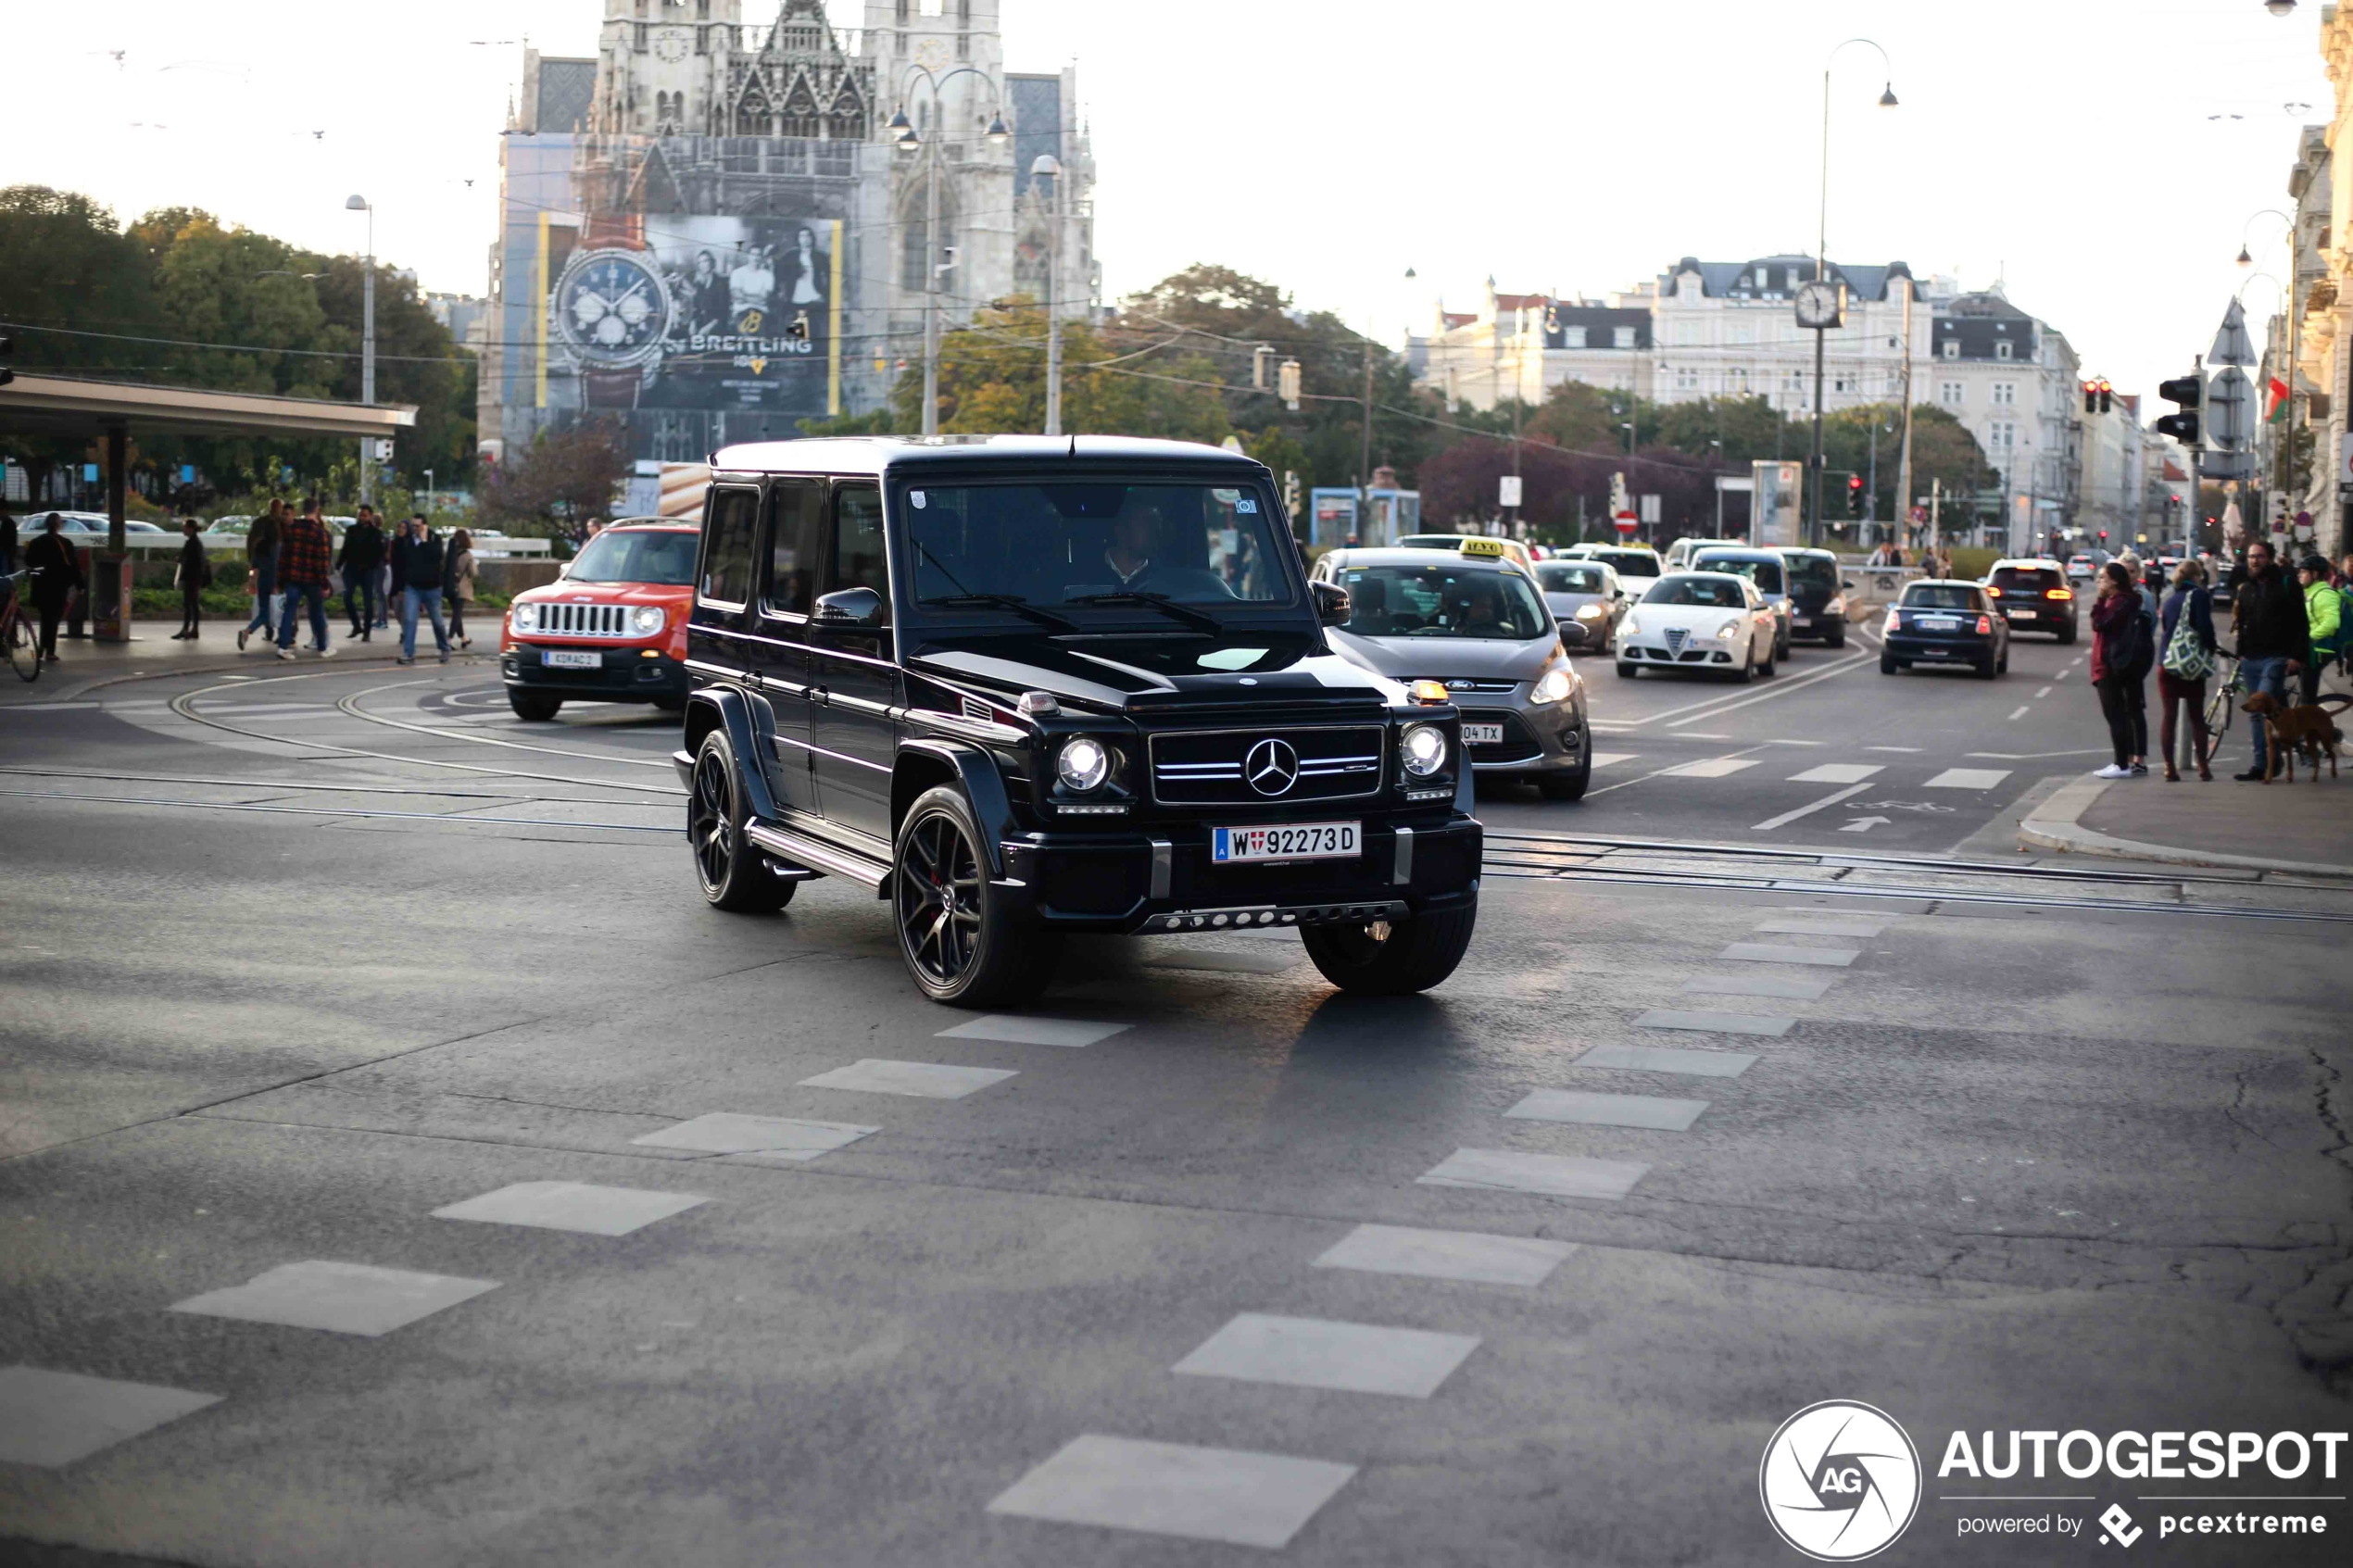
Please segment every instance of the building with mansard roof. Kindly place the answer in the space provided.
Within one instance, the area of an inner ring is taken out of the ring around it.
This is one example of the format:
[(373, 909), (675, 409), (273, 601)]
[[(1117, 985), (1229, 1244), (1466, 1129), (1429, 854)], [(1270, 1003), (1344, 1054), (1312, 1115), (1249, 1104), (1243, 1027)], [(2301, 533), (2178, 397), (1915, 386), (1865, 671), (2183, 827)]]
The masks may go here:
[[(1076, 69), (1027, 75), (1005, 69), (998, 0), (864, 0), (862, 28), (835, 27), (821, 0), (781, 0), (771, 16), (744, 19), (769, 0), (607, 0), (594, 58), (559, 58), (526, 50), (522, 92), (502, 143), (502, 226), (490, 256), (490, 307), (479, 409), (482, 445), (493, 461), (545, 429), (588, 415), (622, 422), (637, 458), (697, 461), (728, 442), (797, 435), (803, 421), (878, 408), (903, 369), (921, 366), (926, 305), (935, 303), (944, 331), (983, 307), (1024, 297), (1083, 315), (1100, 293), (1092, 237), (1093, 158), (1078, 105)], [(1050, 279), (1057, 207), (1054, 181), (1032, 172), (1041, 155), (1062, 166), (1060, 273)], [(897, 147), (901, 113), (921, 148), (913, 157)]]

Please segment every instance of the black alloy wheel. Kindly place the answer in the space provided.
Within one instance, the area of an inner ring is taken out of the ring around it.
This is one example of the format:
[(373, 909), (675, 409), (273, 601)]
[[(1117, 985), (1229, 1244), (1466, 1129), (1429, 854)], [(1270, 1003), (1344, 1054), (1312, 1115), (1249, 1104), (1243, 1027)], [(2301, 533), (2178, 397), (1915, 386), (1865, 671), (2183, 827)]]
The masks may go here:
[(1397, 923), (1382, 920), (1363, 925), (1302, 925), (1302, 941), (1312, 961), (1332, 985), (1345, 991), (1378, 995), (1406, 995), (1429, 989), (1450, 977), (1466, 952), (1477, 922), (1476, 897), (1457, 909), (1422, 914)]
[(988, 879), (975, 817), (960, 790), (943, 785), (929, 790), (913, 803), (900, 827), (889, 889), (903, 959), (914, 982), (932, 998), (953, 1005), (985, 1007), (1029, 1000), (1050, 985), (1062, 947), (1060, 935), (1016, 921)]
[(733, 912), (773, 912), (789, 902), (799, 884), (780, 877), (744, 833), (745, 818), (733, 755), (724, 732), (714, 731), (705, 738), (695, 763), (687, 813), (687, 834), (700, 888), (708, 904)]

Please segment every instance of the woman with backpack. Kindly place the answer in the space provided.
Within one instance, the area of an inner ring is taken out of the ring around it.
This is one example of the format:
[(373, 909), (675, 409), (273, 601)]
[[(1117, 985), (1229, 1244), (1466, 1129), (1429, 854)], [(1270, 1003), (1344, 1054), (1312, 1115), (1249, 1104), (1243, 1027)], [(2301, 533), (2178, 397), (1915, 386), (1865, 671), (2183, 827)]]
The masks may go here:
[(2101, 779), (2124, 779), (2147, 771), (2135, 745), (2145, 746), (2145, 720), (2143, 683), (2147, 666), (2147, 643), (2140, 593), (2125, 566), (2112, 559), (2101, 568), (2098, 595), (2091, 617), (2095, 633), (2091, 657), (2091, 676), (2110, 732), (2115, 761), (2094, 774)]
[(2212, 596), (2205, 585), (2205, 571), (2196, 560), (2183, 560), (2175, 571), (2172, 592), (2162, 606), (2159, 644), (2164, 650), (2157, 677), (2160, 703), (2160, 745), (2165, 761), (2165, 782), (2180, 782), (2176, 763), (2176, 707), (2186, 702), (2199, 780), (2211, 783), (2209, 762), (2212, 746), (2204, 713), (2207, 681), (2214, 671), (2218, 648), (2212, 620)]

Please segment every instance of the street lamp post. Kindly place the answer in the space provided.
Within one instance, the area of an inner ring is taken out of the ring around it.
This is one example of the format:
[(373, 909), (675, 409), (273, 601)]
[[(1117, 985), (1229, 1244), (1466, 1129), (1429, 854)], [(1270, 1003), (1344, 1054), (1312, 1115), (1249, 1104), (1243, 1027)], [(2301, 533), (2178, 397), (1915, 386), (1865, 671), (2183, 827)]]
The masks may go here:
[[(952, 250), (938, 246), (940, 169), (940, 147), (944, 138), (946, 109), (941, 89), (959, 75), (973, 74), (988, 85), (993, 98), (997, 91), (985, 71), (971, 66), (961, 66), (938, 76), (928, 68), (918, 64), (910, 66), (900, 81), (902, 101), (912, 79), (920, 75), (929, 93), (931, 132), (928, 142), (917, 134), (901, 107), (887, 125), (899, 133), (894, 144), (901, 157), (927, 150), (926, 192), (925, 345), (922, 435), (937, 435), (937, 363), (939, 278), (952, 264)], [(1002, 119), (1000, 100), (984, 134), (990, 146), (1003, 146), (1011, 135)]]
[(1052, 155), (1041, 155), (1032, 163), (1032, 176), (1052, 180), (1049, 269), (1045, 303), (1048, 332), (1045, 403), (1043, 433), (1049, 436), (1061, 435), (1062, 347), (1058, 295), (1063, 210), (1063, 168)]
[[(375, 285), (372, 238), (372, 204), (361, 195), (354, 193), (345, 204), (346, 209), (367, 213), (367, 242), (363, 266), (362, 404), (372, 405), (375, 397), (374, 372), (375, 339), (374, 308)], [(373, 437), (360, 438), (360, 500), (371, 504), (374, 498), (373, 471)]]
[[(1828, 144), (1831, 117), (1831, 67), (1838, 54), (1852, 44), (1864, 44), (1878, 51), (1888, 72), (1878, 104), (1882, 108), (1894, 108), (1898, 103), (1892, 90), (1892, 64), (1883, 47), (1869, 38), (1859, 37), (1846, 40), (1831, 51), (1824, 66), (1820, 173), (1816, 281), (1828, 283), (1826, 251), (1828, 171)], [(1827, 327), (1817, 325), (1815, 329), (1814, 397), (1810, 470), (1809, 543), (1819, 546), (1822, 531), (1824, 377)]]

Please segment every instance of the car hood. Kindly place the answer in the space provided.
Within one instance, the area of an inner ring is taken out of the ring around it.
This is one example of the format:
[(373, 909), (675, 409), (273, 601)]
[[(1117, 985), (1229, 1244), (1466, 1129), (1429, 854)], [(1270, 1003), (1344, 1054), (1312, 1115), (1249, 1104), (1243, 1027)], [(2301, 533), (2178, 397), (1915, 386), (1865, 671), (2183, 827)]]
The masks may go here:
[(968, 639), (912, 634), (904, 659), (910, 668), (960, 687), (1008, 696), (1041, 690), (1076, 705), (1144, 718), (1164, 710), (1185, 713), (1264, 708), (1331, 707), (1371, 712), (1406, 702), (1404, 687), (1324, 648), (1312, 637), (1291, 631), (1263, 632), (1236, 628), (1218, 638), (1110, 635), (1075, 638), (1046, 633), (997, 634)]
[(1677, 627), (1711, 633), (1727, 620), (1740, 616), (1743, 611), (1727, 607), (1642, 604), (1635, 607), (1633, 612), (1643, 633)]
[(1564, 651), (1556, 631), (1528, 641), (1477, 638), (1428, 637), (1366, 637), (1351, 635), (1343, 628), (1333, 631), (1330, 641), (1343, 656), (1368, 670), (1403, 681), (1423, 678), (1443, 680), (1469, 678), (1534, 680)]
[(691, 586), (636, 583), (592, 583), (560, 580), (556, 583), (535, 587), (515, 596), (515, 603), (584, 603), (674, 606), (689, 594)]
[(1601, 604), (1606, 607), (1610, 596), (1602, 594), (1580, 592), (1545, 592), (1542, 596), (1549, 607), (1559, 616), (1573, 616), (1576, 610), (1588, 604)]

